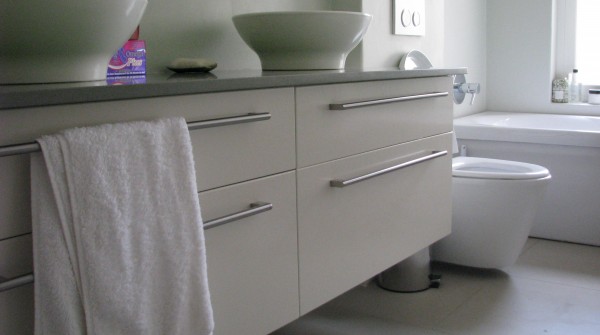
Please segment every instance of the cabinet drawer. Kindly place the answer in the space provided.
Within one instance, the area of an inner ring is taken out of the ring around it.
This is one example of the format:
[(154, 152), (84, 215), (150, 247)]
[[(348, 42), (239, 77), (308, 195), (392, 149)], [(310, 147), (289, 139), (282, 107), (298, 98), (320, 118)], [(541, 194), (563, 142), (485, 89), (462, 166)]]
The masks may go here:
[[(249, 334), (264, 335), (286, 324), (299, 317), (295, 180), (295, 172), (286, 173), (200, 193), (200, 201), (204, 222), (244, 209), (251, 203), (265, 200), (273, 204), (272, 210), (205, 230), (209, 282), (216, 326), (215, 335), (226, 335)], [(33, 284), (0, 292), (0, 334), (32, 334), (34, 314), (33, 305)], [(0, 241), (0, 277), (13, 278), (32, 272), (32, 247), (31, 234), (21, 236)]]
[(295, 137), (294, 98), (292, 89), (247, 92), (239, 92), (223, 94), (213, 94), (202, 99), (202, 105), (189, 106), (197, 110), (203, 115), (189, 120), (207, 119), (239, 115), (249, 113), (268, 113), (272, 116), (267, 120), (194, 130), (190, 133), (192, 142), (199, 190), (205, 190), (295, 169)]
[(34, 293), (33, 284), (29, 284), (24, 286), (0, 293), (0, 334), (17, 334), (21, 335), (34, 334)]
[(205, 221), (244, 210), (253, 202), (268, 202), (273, 204), (272, 210), (205, 230), (209, 284), (215, 320), (215, 335), (264, 335), (286, 324), (299, 317), (296, 213), (295, 172), (281, 174), (200, 193), (200, 200), (202, 215)]
[(29, 157), (26, 155), (13, 156), (0, 158), (0, 240), (24, 234), (31, 231), (30, 185), (29, 174), (30, 176)]
[(0, 240), (0, 277), (8, 278), (12, 278), (33, 272), (32, 238), (32, 234), (26, 234), (24, 235), (3, 240)]
[(354, 83), (334, 85), (315, 86), (296, 88), (297, 124), (297, 157), (299, 167), (303, 167), (416, 139), (452, 131), (452, 102), (450, 96), (433, 97), (400, 101), (339, 110), (330, 110), (330, 104), (342, 104), (402, 97), (412, 97), (426, 93), (440, 92), (445, 94), (452, 86), (450, 77), (427, 78)]
[[(33, 283), (6, 291), (0, 293), (0, 334), (33, 334), (34, 316)], [(0, 240), (0, 276), (7, 279), (18, 277), (33, 271), (32, 242), (32, 236), (30, 234), (8, 239)], [(0, 277), (0, 282), (4, 280)]]
[[(451, 134), (446, 134), (402, 144), (298, 170), (298, 224), (301, 314), (304, 314), (375, 275), (450, 233), (451, 211)], [(427, 156), (436, 151), (445, 151), (450, 153), (341, 188), (329, 186), (331, 180), (348, 179)]]
[(293, 88), (274, 89), (190, 95), (81, 104), (7, 110), (0, 112), (0, 145), (6, 145), (31, 142), (42, 135), (55, 133), (66, 128), (99, 124), (182, 116), (189, 122), (212, 120), (254, 113), (270, 113), (272, 117), (268, 120), (208, 128), (191, 131), (198, 176), (198, 186), (201, 191), (262, 176), (290, 170), (295, 167), (294, 95)]

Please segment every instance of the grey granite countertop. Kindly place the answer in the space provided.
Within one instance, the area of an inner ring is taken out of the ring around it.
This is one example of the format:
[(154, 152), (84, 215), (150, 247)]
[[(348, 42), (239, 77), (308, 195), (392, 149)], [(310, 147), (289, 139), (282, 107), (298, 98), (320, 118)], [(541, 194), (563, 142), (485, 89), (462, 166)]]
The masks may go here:
[(258, 70), (238, 71), (216, 71), (209, 73), (167, 74), (158, 74), (135, 78), (117, 78), (113, 80), (74, 83), (18, 85), (0, 85), (0, 109), (6, 109), (104, 101), (203, 93), (284, 87), (317, 85), (339, 83), (444, 76), (467, 73), (466, 68), (447, 69), (405, 70), (393, 69), (359, 70), (299, 71), (262, 71)]

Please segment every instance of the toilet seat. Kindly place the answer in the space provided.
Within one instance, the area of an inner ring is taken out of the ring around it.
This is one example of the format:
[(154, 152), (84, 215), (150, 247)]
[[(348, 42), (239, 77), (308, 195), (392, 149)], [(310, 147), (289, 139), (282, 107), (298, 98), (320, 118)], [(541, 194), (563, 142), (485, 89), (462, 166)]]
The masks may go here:
[(474, 157), (455, 157), (452, 161), (453, 177), (484, 179), (525, 180), (526, 179), (538, 179), (546, 177), (550, 175), (549, 171), (545, 168), (541, 166), (527, 163), (503, 160)]

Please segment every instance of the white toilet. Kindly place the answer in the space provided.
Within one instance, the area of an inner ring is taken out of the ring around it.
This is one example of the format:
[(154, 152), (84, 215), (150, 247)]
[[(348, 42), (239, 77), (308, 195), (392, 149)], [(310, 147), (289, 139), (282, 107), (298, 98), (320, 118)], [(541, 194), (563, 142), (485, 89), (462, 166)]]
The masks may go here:
[(548, 170), (541, 166), (518, 162), (493, 159), (469, 157), (455, 157), (452, 164), (453, 174), (453, 208), (452, 233), (432, 246), (430, 251), (433, 260), (480, 268), (503, 268), (515, 263), (525, 244), (533, 224), (533, 219), (540, 204), (551, 176)]

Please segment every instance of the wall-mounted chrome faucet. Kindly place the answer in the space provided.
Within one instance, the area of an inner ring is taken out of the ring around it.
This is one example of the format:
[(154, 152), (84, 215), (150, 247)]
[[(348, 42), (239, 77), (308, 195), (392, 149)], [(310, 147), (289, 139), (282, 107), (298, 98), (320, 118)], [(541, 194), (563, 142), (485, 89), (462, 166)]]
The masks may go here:
[(454, 75), (453, 82), (453, 99), (456, 104), (462, 104), (465, 98), (466, 94), (471, 94), (472, 96), (470, 101), (470, 105), (473, 105), (477, 94), (479, 94), (481, 90), (481, 85), (478, 83), (467, 83), (465, 75), (461, 74), (458, 75)]

